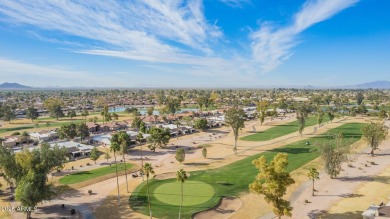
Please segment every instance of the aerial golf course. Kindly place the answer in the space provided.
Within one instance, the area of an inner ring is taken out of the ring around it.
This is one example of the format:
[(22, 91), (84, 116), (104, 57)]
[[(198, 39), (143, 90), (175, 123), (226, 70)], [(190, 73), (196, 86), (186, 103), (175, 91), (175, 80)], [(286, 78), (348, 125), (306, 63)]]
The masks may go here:
[[(316, 158), (320, 155), (317, 145), (324, 141), (328, 141), (330, 134), (339, 133), (343, 133), (344, 139), (348, 139), (351, 144), (360, 140), (362, 123), (349, 123), (330, 130), (325, 133), (303, 140), (286, 145), (251, 156), (222, 167), (205, 171), (197, 171), (191, 172), (189, 178), (184, 184), (184, 199), (182, 211), (183, 218), (190, 218), (194, 213), (212, 208), (219, 202), (221, 197), (226, 196), (239, 196), (240, 194), (248, 192), (248, 186), (254, 179), (258, 171), (251, 162), (263, 155), (270, 161), (279, 152), (287, 153), (289, 161), (288, 170), (290, 172), (299, 168)], [(152, 179), (149, 184), (153, 216), (160, 218), (172, 218), (177, 217), (181, 199), (180, 183), (173, 179), (160, 180)], [(130, 207), (134, 210), (143, 214), (148, 215), (146, 184), (145, 181), (133, 192), (129, 199)], [(276, 133), (279, 129), (286, 130), (280, 136), (295, 132), (297, 125), (292, 122), (283, 126), (276, 126), (260, 134), (266, 136), (261, 139), (271, 139), (276, 138)], [(315, 124), (315, 118), (313, 117), (306, 121), (307, 126)], [(310, 145), (305, 144), (309, 141)]]

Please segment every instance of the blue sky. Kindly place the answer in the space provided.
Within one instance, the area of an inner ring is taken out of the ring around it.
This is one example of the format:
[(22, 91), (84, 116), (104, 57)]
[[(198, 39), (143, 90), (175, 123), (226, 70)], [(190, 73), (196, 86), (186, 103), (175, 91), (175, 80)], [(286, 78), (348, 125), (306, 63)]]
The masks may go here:
[(88, 1), (1, 0), (0, 5), (0, 82), (16, 82), (32, 86), (141, 87), (147, 86), (160, 87), (250, 87), (269, 85), (300, 85), (329, 86), (353, 84), (378, 80), (390, 80), (389, 72), (390, 66), (390, 1), (358, 0), (206, 0), (196, 0), (180, 1), (176, 0)]

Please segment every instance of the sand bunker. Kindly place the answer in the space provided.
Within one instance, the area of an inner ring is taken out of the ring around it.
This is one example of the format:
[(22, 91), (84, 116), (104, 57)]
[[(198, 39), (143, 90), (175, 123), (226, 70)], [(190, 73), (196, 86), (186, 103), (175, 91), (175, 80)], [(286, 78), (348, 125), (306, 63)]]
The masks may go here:
[(194, 216), (194, 219), (208, 218), (219, 219), (224, 219), (228, 218), (234, 214), (242, 205), (242, 201), (238, 198), (234, 197), (223, 197), (218, 205), (213, 208), (210, 209), (199, 213)]

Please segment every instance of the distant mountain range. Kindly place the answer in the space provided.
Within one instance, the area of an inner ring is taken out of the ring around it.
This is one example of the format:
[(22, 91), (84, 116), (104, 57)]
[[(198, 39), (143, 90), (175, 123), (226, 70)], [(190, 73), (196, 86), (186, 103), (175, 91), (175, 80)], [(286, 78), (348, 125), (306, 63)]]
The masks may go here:
[(2, 84), (0, 84), (0, 89), (27, 89), (32, 88), (32, 87), (19, 84), (20, 83), (10, 83), (6, 82)]
[(383, 89), (390, 89), (390, 81), (376, 81), (372, 82), (366, 83), (354, 85), (343, 86), (342, 88), (349, 89)]
[[(307, 85), (305, 86), (294, 85), (288, 86), (289, 85), (283, 86), (274, 86), (270, 85), (266, 86), (260, 86), (258, 87), (267, 89), (278, 88), (285, 88), (308, 89), (390, 89), (390, 81), (373, 81), (375, 82), (371, 82), (353, 85), (337, 86), (323, 86), (325, 87)], [(96, 89), (117, 89), (114, 87), (107, 88), (101, 87), (58, 87), (60, 86), (52, 87), (32, 87), (24, 85), (22, 85), (18, 83), (10, 83), (6, 82), (2, 84), (0, 84), (0, 89), (29, 89), (50, 90), (63, 89), (63, 88), (76, 90), (79, 89), (87, 89), (91, 88)], [(135, 89), (138, 88), (147, 88), (147, 86), (145, 87), (131, 87)], [(153, 88), (159, 88), (158, 86), (154, 86)], [(126, 87), (121, 87), (122, 89), (126, 89)], [(160, 87), (163, 88), (169, 88), (167, 87)], [(229, 87), (224, 87), (227, 88)]]

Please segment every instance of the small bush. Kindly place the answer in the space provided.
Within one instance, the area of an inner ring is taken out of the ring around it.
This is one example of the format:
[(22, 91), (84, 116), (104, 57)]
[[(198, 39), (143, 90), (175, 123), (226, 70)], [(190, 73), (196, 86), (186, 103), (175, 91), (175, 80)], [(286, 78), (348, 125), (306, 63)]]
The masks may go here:
[(377, 164), (373, 161), (371, 161), (370, 163), (371, 165), (375, 165)]

